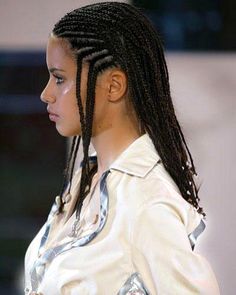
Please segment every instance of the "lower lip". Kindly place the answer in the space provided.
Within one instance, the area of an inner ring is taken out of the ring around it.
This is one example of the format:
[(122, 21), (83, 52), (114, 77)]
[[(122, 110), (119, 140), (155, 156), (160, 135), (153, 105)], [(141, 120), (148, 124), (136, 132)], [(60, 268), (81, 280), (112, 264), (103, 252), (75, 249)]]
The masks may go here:
[(49, 114), (49, 118), (50, 120), (55, 122), (58, 118), (60, 116), (58, 116), (54, 114)]

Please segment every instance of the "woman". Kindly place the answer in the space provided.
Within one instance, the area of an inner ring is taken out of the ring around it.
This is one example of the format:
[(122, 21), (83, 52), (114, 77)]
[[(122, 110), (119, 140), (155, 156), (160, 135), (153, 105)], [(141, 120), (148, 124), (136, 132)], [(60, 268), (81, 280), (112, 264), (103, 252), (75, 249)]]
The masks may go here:
[[(50, 74), (48, 83), (41, 95), (42, 101), (46, 103), (49, 116), (62, 136), (73, 137), (72, 145), (64, 181), (60, 195), (56, 199), (46, 223), (31, 244), (25, 257), (26, 281), (25, 294), (82, 294), (112, 295), (117, 294), (156, 294), (161, 295), (176, 294), (219, 294), (218, 286), (211, 268), (205, 259), (193, 251), (197, 236), (202, 232), (205, 226), (203, 219), (205, 215), (199, 204), (198, 192), (193, 179), (195, 172), (193, 162), (174, 112), (169, 87), (168, 73), (159, 37), (147, 19), (136, 9), (126, 3), (106, 2), (83, 7), (66, 14), (55, 26), (47, 44), (47, 64)], [(83, 161), (74, 174), (75, 161), (80, 143), (81, 137), (83, 146)], [(88, 151), (91, 142), (95, 149), (97, 155), (89, 158)]]

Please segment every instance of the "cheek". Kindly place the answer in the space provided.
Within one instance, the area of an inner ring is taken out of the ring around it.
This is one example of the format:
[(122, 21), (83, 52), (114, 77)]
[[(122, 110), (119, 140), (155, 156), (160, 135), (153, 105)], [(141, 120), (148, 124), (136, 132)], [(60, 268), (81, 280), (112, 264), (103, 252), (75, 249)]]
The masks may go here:
[(106, 129), (110, 127), (111, 123), (110, 116), (111, 118), (112, 114), (110, 108), (109, 103), (106, 98), (106, 94), (105, 94), (103, 89), (97, 89), (96, 92), (95, 101), (94, 114), (93, 125), (94, 135), (100, 133), (101, 131)]
[(60, 107), (67, 109), (67, 110), (71, 110), (78, 111), (78, 107), (76, 95), (76, 87), (74, 82), (70, 82), (70, 84), (66, 85), (63, 89), (61, 93), (62, 98), (61, 101), (63, 101), (62, 106)]
[(66, 96), (63, 97), (63, 101), (60, 106), (61, 114), (61, 116), (57, 123), (57, 129), (61, 135), (66, 136), (72, 136), (79, 135), (81, 132), (80, 119), (79, 109), (77, 103), (76, 97), (75, 97), (74, 93), (72, 93), (68, 92)]
[(69, 81), (71, 82), (66, 83), (62, 89), (61, 94), (63, 96), (68, 96), (68, 95), (72, 96), (72, 95), (76, 96), (76, 91), (75, 82), (73, 81)]

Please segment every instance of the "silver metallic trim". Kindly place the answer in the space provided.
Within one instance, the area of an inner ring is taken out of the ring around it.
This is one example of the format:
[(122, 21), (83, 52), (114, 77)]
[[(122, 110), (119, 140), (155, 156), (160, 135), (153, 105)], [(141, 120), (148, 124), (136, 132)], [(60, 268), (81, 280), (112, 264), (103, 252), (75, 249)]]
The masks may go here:
[(202, 219), (199, 224), (194, 230), (193, 232), (188, 235), (189, 240), (192, 248), (193, 251), (198, 237), (204, 230), (206, 226), (206, 225)]
[[(80, 238), (77, 236), (71, 239), (71, 241), (47, 250), (36, 260), (32, 268), (30, 273), (31, 279), (31, 291), (37, 292), (39, 285), (44, 277), (46, 266), (49, 263), (58, 255), (73, 248), (83, 246), (87, 244), (96, 237), (98, 233), (102, 230), (106, 222), (108, 213), (108, 194), (106, 182), (106, 179), (110, 171), (104, 172), (101, 178), (100, 185), (100, 223), (97, 229), (92, 233)], [(45, 231), (41, 241), (38, 253), (40, 253), (42, 248), (45, 244), (49, 233), (53, 217), (58, 212), (58, 207), (54, 204), (48, 218)]]
[(150, 295), (150, 294), (144, 284), (139, 273), (137, 272), (131, 275), (120, 290), (117, 295)]

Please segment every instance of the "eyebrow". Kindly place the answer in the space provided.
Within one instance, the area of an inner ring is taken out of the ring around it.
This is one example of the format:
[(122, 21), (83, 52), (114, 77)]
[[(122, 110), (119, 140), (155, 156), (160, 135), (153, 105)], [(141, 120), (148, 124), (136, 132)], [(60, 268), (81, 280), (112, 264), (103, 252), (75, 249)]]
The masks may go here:
[(65, 70), (53, 67), (49, 69), (49, 72), (52, 73), (56, 71), (60, 71), (65, 72)]

